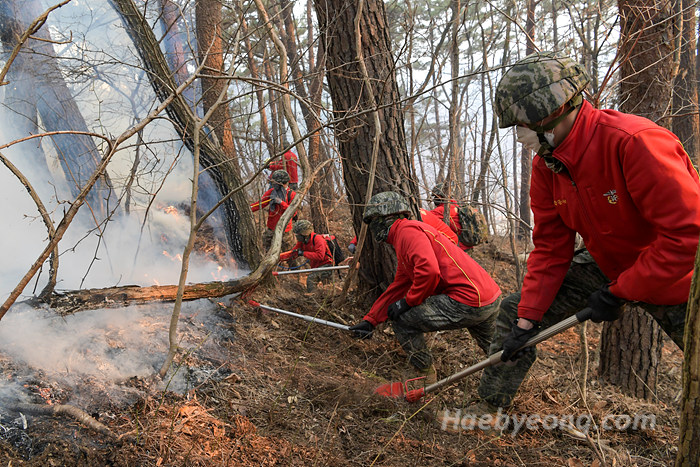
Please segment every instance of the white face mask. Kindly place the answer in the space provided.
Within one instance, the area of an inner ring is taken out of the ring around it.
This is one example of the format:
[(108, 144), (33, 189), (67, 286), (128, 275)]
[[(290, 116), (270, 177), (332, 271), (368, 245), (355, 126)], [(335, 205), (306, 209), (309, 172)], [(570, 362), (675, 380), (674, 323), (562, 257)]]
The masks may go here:
[(553, 132), (551, 131), (549, 132), (544, 132), (544, 136), (549, 145), (553, 147), (553, 148), (556, 147), (554, 143), (555, 136)]
[(538, 151), (541, 145), (539, 138), (536, 132), (526, 127), (521, 126), (517, 126), (516, 129), (517, 141), (521, 143), (525, 148), (530, 150), (536, 152)]

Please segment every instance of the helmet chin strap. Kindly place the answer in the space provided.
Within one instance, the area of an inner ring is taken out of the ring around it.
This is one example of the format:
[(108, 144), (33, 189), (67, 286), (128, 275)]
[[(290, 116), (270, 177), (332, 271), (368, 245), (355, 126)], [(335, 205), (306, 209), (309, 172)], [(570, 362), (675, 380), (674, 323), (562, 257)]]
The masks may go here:
[(552, 130), (560, 123), (571, 113), (581, 105), (583, 101), (581, 94), (575, 96), (568, 102), (569, 106), (563, 113), (544, 125), (526, 125), (532, 130), (536, 132), (541, 145), (537, 152), (537, 154), (543, 157), (547, 166), (556, 173), (561, 172), (564, 168), (563, 164), (551, 156), (555, 148), (549, 143), (545, 137), (545, 132)]

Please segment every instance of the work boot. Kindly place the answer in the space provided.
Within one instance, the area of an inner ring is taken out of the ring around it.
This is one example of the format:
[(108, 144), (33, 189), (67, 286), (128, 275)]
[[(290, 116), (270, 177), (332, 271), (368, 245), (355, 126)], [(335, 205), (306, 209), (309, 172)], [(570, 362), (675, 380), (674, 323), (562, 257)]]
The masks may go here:
[(433, 363), (427, 368), (419, 371), (419, 376), (426, 377), (422, 381), (426, 387), (427, 386), (433, 384), (437, 382), (437, 372)]

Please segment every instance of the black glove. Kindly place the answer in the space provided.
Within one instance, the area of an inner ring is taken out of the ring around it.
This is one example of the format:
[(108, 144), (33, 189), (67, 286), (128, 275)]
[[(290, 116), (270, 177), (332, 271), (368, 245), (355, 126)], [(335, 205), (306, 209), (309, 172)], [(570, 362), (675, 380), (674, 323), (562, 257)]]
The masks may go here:
[(269, 207), (272, 208), (284, 201), (286, 193), (285, 194), (284, 188), (277, 184), (273, 189), (269, 196), (270, 196), (270, 200)]
[(353, 332), (355, 338), (363, 339), (367, 339), (371, 338), (373, 333), (374, 327), (369, 321), (364, 320), (359, 323), (355, 325), (349, 327), (349, 330)]
[(533, 328), (527, 330), (519, 327), (517, 325), (518, 320), (516, 319), (511, 329), (511, 331), (506, 337), (503, 343), (503, 348), (501, 358), (502, 362), (514, 361), (521, 357), (525, 351), (532, 351), (531, 348), (523, 349), (519, 351), (517, 350), (521, 347), (531, 338), (537, 334), (539, 330), (539, 324), (534, 324)]
[(347, 246), (349, 247), (347, 247), (350, 253), (354, 253), (356, 249), (356, 245), (353, 243), (352, 243)]
[(304, 250), (300, 249), (298, 249), (297, 252), (298, 256), (304, 256)]
[(601, 288), (590, 295), (588, 299), (588, 305), (593, 311), (590, 319), (597, 324), (603, 321), (616, 321), (620, 316), (625, 300), (615, 296), (610, 291), (607, 285), (606, 285)]
[(403, 298), (388, 306), (388, 317), (390, 320), (394, 320), (398, 319), (400, 315), (401, 315), (407, 311), (411, 308), (407, 303), (405, 298)]

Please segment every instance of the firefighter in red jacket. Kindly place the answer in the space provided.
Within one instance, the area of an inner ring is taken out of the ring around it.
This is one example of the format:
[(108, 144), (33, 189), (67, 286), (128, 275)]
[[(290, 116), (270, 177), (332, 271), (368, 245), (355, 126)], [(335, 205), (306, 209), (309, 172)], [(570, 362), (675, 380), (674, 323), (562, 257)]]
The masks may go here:
[(458, 213), (457, 200), (451, 199), (447, 203), (448, 197), (446, 188), (446, 184), (441, 182), (437, 184), (432, 188), (431, 193), (432, 200), (435, 207), (431, 212), (445, 222), (444, 213), (445, 206), (449, 205), (450, 212), (448, 216), (449, 226), (458, 236), (462, 229)]
[[(439, 218), (430, 211), (424, 209), (420, 209), (421, 219), (422, 221), (435, 228), (442, 234), (446, 236), (450, 241), (460, 246), (463, 250), (468, 248), (460, 243), (456, 233)], [(348, 246), (349, 253), (354, 253), (357, 245), (357, 238), (355, 235)]]
[[(268, 215), (266, 225), (266, 229), (263, 235), (263, 246), (265, 250), (269, 249), (274, 231), (280, 218), (295, 197), (295, 192), (288, 187), (290, 177), (284, 170), (277, 170), (271, 174), (270, 180), (273, 187), (266, 191), (259, 202), (250, 204), (251, 211), (255, 212), (263, 208), (268, 208)], [(289, 249), (294, 242), (291, 234), (292, 226), (292, 221), (285, 227), (282, 245), (283, 250)]]
[[(294, 223), (293, 231), (298, 242), (293, 246), (291, 250), (284, 252), (280, 255), (280, 261), (288, 261), (302, 256), (308, 259), (311, 268), (316, 268), (329, 267), (333, 266), (333, 256), (323, 235), (317, 234), (313, 231), (313, 226), (310, 221), (303, 219)], [(319, 282), (326, 284), (332, 280), (332, 271), (316, 271), (309, 274), (307, 278), (307, 291), (312, 292), (316, 289)]]
[(286, 151), (280, 159), (269, 163), (268, 168), (273, 171), (279, 170), (283, 170), (288, 173), (290, 179), (289, 182), (289, 187), (295, 191), (298, 189), (298, 157), (293, 151)]
[[(583, 67), (571, 59), (558, 57), (550, 53), (537, 53), (520, 60), (504, 74), (496, 90), (495, 107), (501, 129), (517, 125), (518, 141), (538, 152), (533, 161), (530, 195), (534, 217), (533, 250), (528, 259), (527, 271), (521, 291), (503, 299), (491, 353), (503, 349), (503, 361), (516, 360), (515, 365), (490, 367), (482, 375), (479, 388), (482, 410), (494, 410), (495, 406), (508, 407), (536, 356), (534, 349), (515, 351), (542, 327), (547, 327), (587, 307), (591, 308), (593, 322), (617, 320), (626, 302), (634, 302), (649, 313), (682, 350), (686, 307), (700, 231), (700, 184), (698, 175), (677, 137), (671, 132), (644, 118), (615, 111), (594, 109), (581, 95), (589, 80)], [(575, 233), (581, 234), (587, 250), (574, 252)]]
[(436, 373), (432, 357), (425, 343), (424, 332), (466, 328), (484, 352), (488, 351), (501, 292), (494, 280), (470, 257), (433, 227), (422, 222), (410, 219), (410, 206), (402, 196), (393, 192), (384, 192), (373, 196), (364, 211), (363, 218), (375, 240), (379, 242), (385, 241), (394, 247), (397, 259), (397, 268), (394, 280), (375, 302), (362, 321), (350, 328), (358, 338), (368, 338), (378, 324), (390, 319), (396, 337), (408, 356), (409, 362), (426, 377), (426, 385), (436, 381)]

